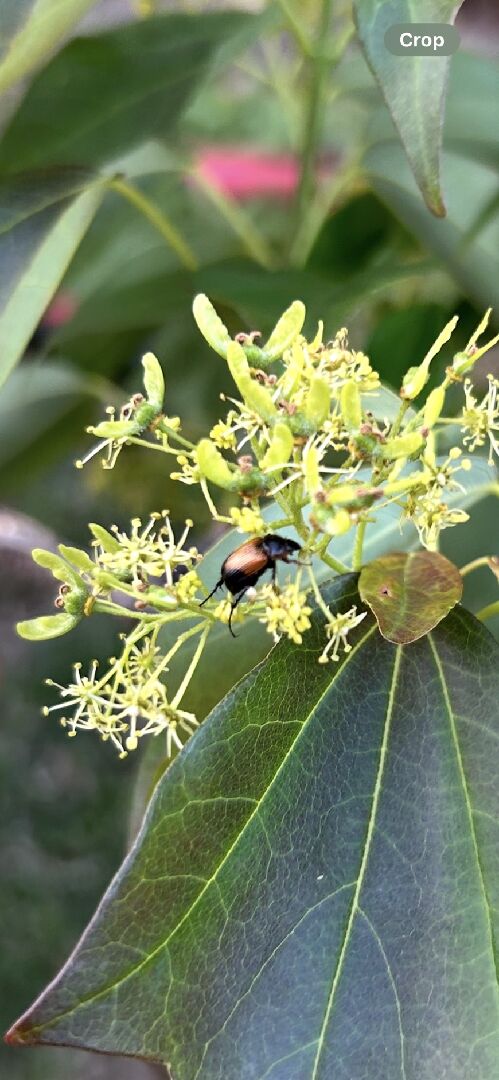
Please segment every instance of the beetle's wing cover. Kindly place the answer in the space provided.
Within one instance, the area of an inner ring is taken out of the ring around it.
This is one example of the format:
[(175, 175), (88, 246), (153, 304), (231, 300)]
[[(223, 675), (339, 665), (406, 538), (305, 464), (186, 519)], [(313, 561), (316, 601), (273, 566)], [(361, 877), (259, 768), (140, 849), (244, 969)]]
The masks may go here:
[(245, 542), (228, 556), (223, 565), (222, 570), (224, 575), (232, 574), (237, 572), (242, 574), (251, 575), (258, 573), (265, 569), (269, 562), (268, 557), (263, 550), (261, 546), (261, 542), (251, 540)]

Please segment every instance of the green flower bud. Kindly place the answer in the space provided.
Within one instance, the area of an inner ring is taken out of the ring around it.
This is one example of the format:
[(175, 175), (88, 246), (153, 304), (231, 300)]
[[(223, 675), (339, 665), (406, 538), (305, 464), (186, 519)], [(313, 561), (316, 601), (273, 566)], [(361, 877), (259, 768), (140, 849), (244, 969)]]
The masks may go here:
[(142, 363), (144, 370), (144, 386), (149, 403), (162, 410), (165, 392), (165, 383), (162, 369), (156, 357), (152, 352), (147, 352), (142, 359)]
[(322, 531), (332, 536), (337, 536), (346, 533), (350, 528), (352, 523), (348, 511), (343, 508), (333, 511), (323, 503), (314, 503), (313, 510), (311, 516), (312, 523)]
[(218, 315), (207, 296), (203, 294), (198, 294), (195, 298), (193, 304), (193, 312), (194, 318), (201, 333), (212, 349), (225, 359), (227, 355), (228, 348), (231, 343), (231, 339), (227, 329)]
[(205, 438), (200, 441), (197, 447), (196, 452), (197, 461), (202, 475), (207, 479), (218, 486), (228, 490), (237, 490), (237, 476), (230, 468), (227, 462), (215, 445), (210, 439)]
[(410, 457), (418, 451), (424, 445), (424, 439), (420, 432), (409, 432), (386, 442), (383, 448), (383, 453), (384, 457), (393, 460)]
[(117, 553), (120, 549), (120, 544), (116, 537), (101, 526), (94, 523), (89, 523), (89, 529), (91, 533), (105, 551), (111, 553)]
[(422, 390), (426, 384), (429, 378), (429, 370), (431, 361), (440, 351), (443, 345), (449, 340), (458, 321), (458, 317), (456, 315), (448, 322), (427, 354), (421, 364), (417, 367), (410, 368), (404, 377), (401, 390), (401, 397), (407, 400), (414, 400)]
[(395, 480), (386, 484), (384, 489), (385, 493), (389, 495), (402, 494), (422, 485), (425, 485), (428, 479), (428, 474), (426, 470), (421, 470), (411, 475)]
[(77, 548), (60, 544), (58, 548), (62, 556), (75, 566), (75, 567), (83, 572), (90, 574), (94, 573), (96, 569), (96, 564), (86, 552)]
[(306, 490), (308, 495), (313, 496), (321, 489), (321, 481), (319, 469), (320, 459), (316, 446), (311, 445), (304, 456), (305, 484)]
[(75, 588), (81, 588), (83, 585), (83, 581), (65, 561), (59, 556), (52, 552), (42, 549), (34, 549), (32, 552), (33, 561), (40, 566), (51, 571), (52, 575), (58, 580)]
[(306, 418), (319, 430), (329, 414), (330, 406), (330, 391), (328, 383), (322, 377), (317, 376), (312, 379), (307, 395), (305, 399), (304, 408)]
[(292, 452), (293, 446), (293, 436), (288, 426), (284, 422), (279, 422), (274, 426), (271, 442), (261, 462), (262, 469), (268, 469), (288, 462)]
[(290, 398), (300, 385), (305, 362), (305, 355), (302, 346), (295, 340), (291, 350), (291, 357), (287, 366), (282, 382), (282, 393), (285, 398)]
[(140, 425), (136, 419), (128, 420), (104, 421), (94, 426), (88, 426), (87, 432), (99, 438), (108, 439), (119, 439), (130, 435), (139, 434), (141, 429)]
[(292, 303), (279, 319), (263, 349), (264, 354), (268, 362), (278, 359), (293, 342), (301, 331), (305, 318), (306, 311), (305, 306), (302, 302), (297, 300)]
[(423, 427), (430, 429), (432, 428), (440, 416), (442, 411), (445, 399), (445, 390), (443, 385), (432, 390), (425, 403), (423, 417)]
[(227, 360), (230, 372), (246, 404), (266, 422), (272, 422), (277, 415), (277, 411), (271, 396), (267, 389), (252, 379), (247, 358), (242, 346), (237, 342), (231, 342), (227, 351)]
[(67, 612), (63, 612), (53, 615), (44, 616), (18, 623), (16, 628), (19, 636), (27, 640), (33, 641), (50, 639), (61, 636), (71, 630), (80, 620)]
[(340, 504), (348, 505), (356, 501), (358, 496), (358, 486), (351, 484), (343, 484), (332, 488), (327, 494), (327, 505), (332, 506)]
[(359, 430), (362, 420), (362, 414), (361, 399), (359, 389), (356, 383), (347, 381), (341, 389), (340, 398), (340, 405), (341, 413), (347, 427), (351, 430)]

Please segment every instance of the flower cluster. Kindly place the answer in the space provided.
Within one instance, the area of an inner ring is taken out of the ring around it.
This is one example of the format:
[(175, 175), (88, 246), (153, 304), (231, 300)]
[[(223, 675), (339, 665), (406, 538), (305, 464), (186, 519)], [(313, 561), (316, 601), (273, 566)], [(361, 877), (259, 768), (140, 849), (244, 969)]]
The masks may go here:
[[(279, 579), (270, 584), (252, 580), (237, 593), (211, 599), (209, 591), (221, 573), (219, 565), (209, 568), (207, 583), (197, 571), (199, 552), (188, 542), (191, 520), (176, 539), (167, 511), (152, 515), (146, 523), (134, 518), (129, 532), (91, 524), (94, 555), (61, 545), (59, 553), (35, 551), (35, 560), (52, 572), (60, 584), (56, 614), (19, 625), (21, 633), (33, 639), (63, 634), (95, 610), (134, 619), (135, 627), (123, 640), (123, 650), (100, 678), (95, 663), (86, 677), (77, 666), (69, 687), (58, 687), (63, 701), (57, 706), (67, 731), (94, 730), (124, 753), (137, 747), (141, 736), (165, 734), (168, 754), (181, 745), (198, 721), (180, 706), (214, 625), (252, 618), (262, 624), (275, 642), (284, 636), (299, 646), (312, 622), (311, 596), (323, 617), (325, 641), (319, 662), (337, 661), (352, 648), (349, 637), (367, 615), (353, 604), (346, 612), (330, 610), (319, 587), (324, 576), (362, 568), (364, 536), (387, 507), (398, 508), (401, 525), (410, 523), (423, 546), (436, 551), (441, 531), (467, 520), (466, 501), (473, 484), (472, 462), (462, 452), (472, 453), (489, 444), (489, 463), (499, 451), (499, 381), (491, 376), (481, 401), (470, 378), (474, 363), (499, 340), (478, 344), (491, 316), (488, 311), (463, 351), (455, 354), (440, 382), (425, 394), (432, 362), (450, 339), (458, 319), (450, 320), (419, 365), (407, 371), (398, 395), (384, 387), (366, 355), (350, 346), (345, 328), (325, 341), (322, 323), (311, 341), (304, 336), (305, 305), (296, 300), (282, 316), (265, 344), (256, 332), (231, 337), (206, 296), (194, 299), (194, 316), (202, 335), (228, 366), (238, 394), (222, 400), (227, 408), (207, 436), (195, 445), (184, 432), (179, 418), (164, 412), (165, 384), (160, 364), (151, 352), (143, 358), (144, 392), (135, 394), (117, 416), (111, 408), (105, 421), (88, 430), (99, 440), (84, 460), (100, 453), (104, 468), (112, 468), (128, 443), (154, 448), (175, 459), (174, 481), (200, 486), (212, 516), (260, 545), (264, 536), (282, 530), (293, 534), (301, 549), (297, 572), (279, 562)], [(169, 662), (186, 641), (197, 634), (199, 639), (176, 691), (170, 696)], [(457, 416), (444, 416), (447, 390), (464, 381), (464, 403)], [(163, 651), (159, 631), (173, 622), (181, 624), (171, 649)], [(346, 562), (337, 557), (340, 543)]]
[(180, 699), (178, 694), (170, 701), (162, 676), (166, 670), (169, 657), (162, 656), (152, 637), (144, 637), (137, 642), (133, 635), (124, 639), (124, 650), (119, 659), (112, 659), (106, 672), (99, 678), (97, 661), (93, 661), (88, 675), (81, 675), (81, 664), (74, 665), (74, 680), (65, 687), (49, 679), (46, 684), (59, 690), (62, 701), (43, 710), (46, 716), (53, 712), (60, 712), (60, 722), (70, 736), (75, 736), (78, 730), (96, 731), (104, 741), (111, 740), (122, 757), (138, 746), (139, 739), (146, 735), (166, 734), (166, 755), (171, 756), (173, 750), (182, 748), (183, 743), (197, 725), (196, 716), (178, 707)]

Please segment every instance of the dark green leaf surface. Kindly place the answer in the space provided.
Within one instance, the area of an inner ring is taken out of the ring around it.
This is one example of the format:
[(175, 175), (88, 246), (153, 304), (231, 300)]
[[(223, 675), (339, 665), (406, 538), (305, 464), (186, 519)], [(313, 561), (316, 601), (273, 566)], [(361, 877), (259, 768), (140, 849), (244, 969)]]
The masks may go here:
[(101, 203), (105, 188), (104, 183), (80, 171), (70, 169), (10, 178), (0, 184), (0, 386), (23, 353), (38, 323), (60, 282), (66, 268)]
[[(317, 664), (324, 630), (317, 619), (303, 649), (284, 642), (221, 703), (160, 781), (135, 845), (64, 971), (11, 1033), (12, 1042), (54, 1042), (143, 1056), (169, 1064), (175, 1080), (433, 1080), (495, 1080), (499, 1050), (499, 998), (494, 954), (499, 892), (497, 869), (499, 794), (496, 779), (499, 767), (498, 646), (482, 626), (458, 608), (430, 636), (406, 649), (383, 640), (369, 614), (352, 637), (353, 650), (336, 665)], [(327, 588), (328, 602), (342, 612), (355, 600), (355, 578), (346, 576)]]
[(462, 598), (463, 582), (458, 568), (438, 552), (420, 550), (415, 552), (397, 552), (387, 554), (365, 566), (359, 575), (359, 593), (364, 603), (370, 606), (375, 616), (381, 633), (390, 641), (397, 644), (409, 644), (426, 634), (436, 626)]
[(28, 0), (2, 0), (0, 7), (0, 93), (4, 91), (19, 79), (27, 74), (46, 56), (89, 9), (98, 1), (96, 0)]
[(6, 131), (0, 145), (0, 169), (4, 171), (31, 169), (50, 164), (101, 165), (153, 135), (165, 135), (175, 122), (203, 76), (216, 48), (250, 21), (250, 16), (228, 12), (206, 15), (169, 15), (153, 17), (126, 25), (94, 37), (74, 39), (55, 57), (34, 81)]
[(384, 40), (386, 31), (393, 25), (416, 22), (452, 23), (461, 3), (454, 0), (391, 0), (390, 4), (382, 0), (354, 0), (354, 10), (360, 39), (367, 59), (378, 81), (409, 160), (418, 185), (430, 210), (439, 216), (444, 216), (445, 210), (440, 188), (439, 164), (445, 88), (449, 63), (449, 58), (441, 56), (395, 56), (387, 48)]

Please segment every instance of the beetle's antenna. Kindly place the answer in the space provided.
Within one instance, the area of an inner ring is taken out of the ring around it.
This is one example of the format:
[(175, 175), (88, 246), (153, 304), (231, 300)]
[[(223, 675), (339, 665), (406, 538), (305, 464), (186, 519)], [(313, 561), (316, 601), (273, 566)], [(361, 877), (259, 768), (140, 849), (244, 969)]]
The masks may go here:
[(203, 601), (199, 603), (200, 607), (204, 605), (214, 594), (220, 587), (223, 583), (223, 579), (221, 577), (215, 586), (209, 594), (205, 597)]

